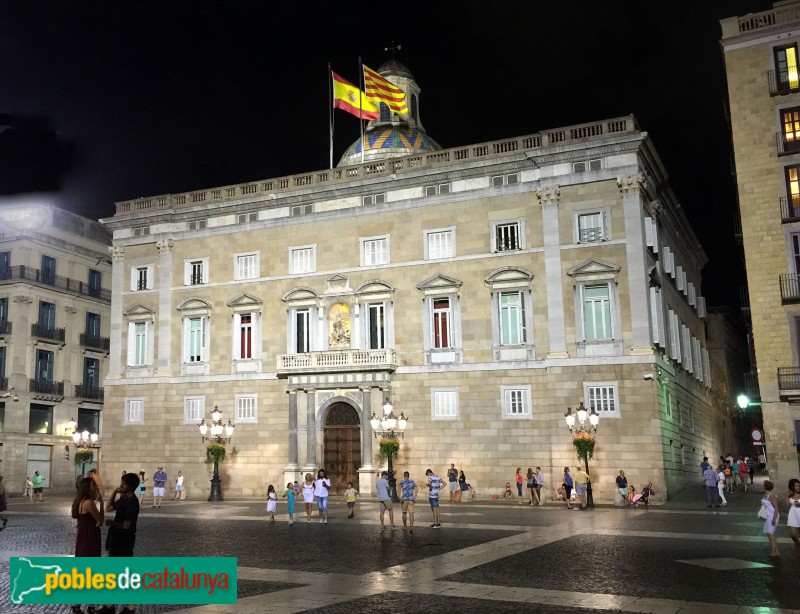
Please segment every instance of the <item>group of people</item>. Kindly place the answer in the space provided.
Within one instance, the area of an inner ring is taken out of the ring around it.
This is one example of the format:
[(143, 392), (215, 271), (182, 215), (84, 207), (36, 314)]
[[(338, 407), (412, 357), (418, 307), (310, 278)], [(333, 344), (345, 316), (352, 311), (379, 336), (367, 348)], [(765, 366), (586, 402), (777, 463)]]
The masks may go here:
[(462, 492), (470, 489), (470, 486), (467, 481), (465, 474), (463, 470), (457, 470), (452, 462), (447, 472), (448, 483), (450, 496), (450, 502), (461, 503)]
[(24, 497), (31, 502), (37, 501), (42, 503), (43, 499), (43, 490), (45, 478), (37, 471), (35, 471), (33, 476), (27, 476), (24, 486)]
[[(517, 489), (518, 504), (522, 506), (525, 502), (523, 499), (523, 485), (528, 499), (527, 504), (539, 506), (542, 504), (541, 492), (544, 486), (544, 476), (541, 467), (537, 466), (535, 471), (529, 467), (523, 477), (521, 466), (516, 469), (515, 481)], [(513, 495), (511, 489), (510, 483), (506, 481), (503, 497), (505, 499), (511, 499)]]
[[(290, 525), (294, 524), (295, 503), (301, 496), (305, 507), (307, 524), (312, 521), (313, 503), (317, 504), (320, 524), (328, 524), (328, 500), (332, 482), (327, 476), (325, 469), (319, 469), (315, 478), (312, 473), (306, 473), (303, 483), (289, 482), (281, 496), (287, 500), (287, 511)], [(398, 484), (401, 503), (403, 529), (413, 533), (415, 506), (418, 493), (417, 483), (410, 478), (410, 473), (406, 470)], [(379, 514), (382, 530), (397, 528), (394, 523), (394, 512), (388, 472), (384, 471), (377, 477), (376, 490), (379, 507)], [(433, 521), (431, 528), (441, 528), (441, 521), (439, 503), (441, 489), (444, 487), (444, 480), (429, 469), (426, 472), (426, 485), (428, 489), (428, 501), (432, 511)], [(351, 481), (343, 494), (348, 508), (347, 519), (354, 518), (356, 502), (359, 494)], [(266, 511), (270, 516), (270, 522), (275, 522), (275, 514), (277, 510), (277, 492), (272, 484), (268, 484)], [(387, 515), (389, 524), (385, 524)]]
[[(153, 500), (152, 507), (161, 507), (162, 501), (166, 494), (166, 485), (168, 481), (168, 475), (164, 470), (163, 466), (158, 466), (157, 471), (152, 475), (153, 487)], [(140, 505), (143, 506), (145, 497), (147, 494), (147, 485), (148, 479), (144, 471), (142, 470), (138, 472), (139, 484), (136, 490), (135, 494), (138, 498)], [(175, 480), (172, 500), (185, 500), (184, 476), (181, 471), (178, 471)], [(125, 470), (122, 475), (126, 475)]]
[(636, 507), (640, 504), (650, 506), (649, 497), (654, 494), (652, 482), (647, 482), (640, 492), (636, 492), (635, 485), (629, 484), (626, 476), (624, 470), (620, 470), (619, 474), (616, 479), (616, 484), (619, 496), (625, 505)]
[[(764, 519), (763, 533), (767, 535), (770, 546), (769, 557), (776, 558), (780, 556), (775, 531), (779, 521), (780, 511), (776, 495), (774, 494), (775, 484), (769, 480), (764, 481), (764, 496), (761, 502), (762, 506), (757, 516)], [(796, 558), (800, 559), (800, 479), (791, 479), (788, 484), (788, 491), (786, 496), (787, 512), (787, 525), (789, 529), (790, 536), (793, 541), (793, 551)]]
[[(71, 512), (72, 518), (77, 520), (77, 531), (75, 553), (75, 557), (99, 557), (102, 553), (102, 541), (101, 528), (104, 524), (108, 529), (105, 544), (105, 548), (111, 557), (133, 557), (140, 504), (136, 494), (139, 484), (138, 475), (131, 473), (123, 473), (118, 487), (114, 489), (104, 504), (101, 490), (97, 480), (92, 477), (84, 477), (78, 483), (77, 493), (72, 505)], [(116, 605), (106, 605), (97, 610), (93, 604), (87, 607), (86, 613), (112, 614), (116, 612)], [(82, 614), (81, 605), (72, 605), (72, 614)], [(134, 605), (126, 605), (121, 612), (134, 612)], [(105, 518), (105, 512), (114, 512), (114, 518)]]
[(748, 457), (733, 458), (730, 454), (726, 457), (721, 455), (716, 469), (709, 463), (708, 457), (704, 457), (701, 466), (702, 475), (707, 492), (708, 502), (707, 507), (718, 507), (727, 505), (726, 493), (732, 493), (741, 486), (743, 493), (747, 492), (748, 485), (753, 483), (753, 478), (756, 468), (755, 460)]

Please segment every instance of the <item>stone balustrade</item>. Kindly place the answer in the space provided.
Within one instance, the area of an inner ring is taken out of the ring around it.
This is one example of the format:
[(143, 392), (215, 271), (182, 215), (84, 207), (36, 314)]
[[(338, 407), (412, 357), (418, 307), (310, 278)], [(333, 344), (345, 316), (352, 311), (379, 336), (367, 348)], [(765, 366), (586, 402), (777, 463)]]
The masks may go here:
[(373, 369), (383, 371), (395, 371), (397, 366), (396, 351), (392, 349), (348, 349), (346, 350), (333, 350), (295, 354), (288, 354), (278, 355), (276, 371), (279, 377), (284, 376), (306, 373), (338, 371), (361, 371)]

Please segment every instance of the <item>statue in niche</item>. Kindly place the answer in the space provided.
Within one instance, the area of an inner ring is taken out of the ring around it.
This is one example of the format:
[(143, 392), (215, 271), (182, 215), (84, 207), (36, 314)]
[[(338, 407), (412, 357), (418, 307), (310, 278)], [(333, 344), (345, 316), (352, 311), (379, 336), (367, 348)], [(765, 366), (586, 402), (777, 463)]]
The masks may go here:
[(329, 344), (331, 348), (349, 347), (351, 334), (350, 325), (350, 309), (346, 304), (338, 303), (331, 307), (329, 314)]

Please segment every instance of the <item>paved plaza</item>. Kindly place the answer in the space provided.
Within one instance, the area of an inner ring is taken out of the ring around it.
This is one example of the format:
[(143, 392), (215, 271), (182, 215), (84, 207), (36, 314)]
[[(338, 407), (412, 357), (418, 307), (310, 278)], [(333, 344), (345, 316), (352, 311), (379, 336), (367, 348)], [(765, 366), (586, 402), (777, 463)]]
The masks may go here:
[[(142, 507), (135, 553), (141, 556), (238, 556), (239, 569), (239, 604), (210, 606), (137, 606), (137, 612), (254, 613), (465, 612), (539, 612), (549, 614), (588, 613), (600, 611), (698, 614), (800, 612), (800, 563), (794, 558), (784, 521), (778, 533), (782, 556), (777, 562), (769, 558), (767, 541), (756, 518), (761, 492), (730, 494), (728, 507), (707, 509), (704, 490), (698, 485), (667, 503), (636, 509), (601, 506), (592, 511), (569, 511), (554, 502), (537, 508), (483, 498), (469, 503), (442, 503), (442, 529), (432, 529), (428, 505), (419, 505), (415, 533), (379, 529), (377, 501), (364, 500), (357, 506), (355, 519), (348, 521), (343, 500), (332, 500), (329, 525), (306, 523), (303, 511), (289, 527), (282, 504), (275, 524), (270, 523), (260, 501), (228, 501), (212, 504), (204, 500), (166, 501), (161, 509)], [(51, 498), (41, 504), (10, 500), (7, 528), (0, 533), (0, 612), (38, 613), (70, 611), (67, 606), (8, 606), (9, 556), (71, 554), (75, 533), (67, 498)], [(397, 505), (395, 523), (402, 526)]]

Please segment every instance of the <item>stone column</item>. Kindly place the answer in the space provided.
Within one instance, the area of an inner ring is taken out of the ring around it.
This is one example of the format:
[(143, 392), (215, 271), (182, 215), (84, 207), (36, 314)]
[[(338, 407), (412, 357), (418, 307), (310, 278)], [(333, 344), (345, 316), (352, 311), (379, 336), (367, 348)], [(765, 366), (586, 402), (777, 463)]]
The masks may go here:
[(300, 481), (300, 466), (298, 462), (298, 426), (297, 403), (297, 390), (288, 390), (289, 399), (288, 414), (288, 462), (284, 469), (284, 484), (296, 480)]
[[(159, 255), (158, 274), (158, 320), (157, 347), (156, 376), (167, 377), (171, 375), (172, 307), (171, 303), (172, 255), (173, 243), (172, 238), (156, 242)], [(182, 331), (177, 334), (181, 335)]]
[[(60, 354), (62, 374), (61, 378), (64, 384), (65, 395), (73, 384), (73, 373), (71, 369), (72, 353), (70, 350), (65, 351), (62, 345)], [(64, 306), (65, 315), (65, 328), (67, 335), (75, 330), (74, 321), (73, 316), (77, 313), (77, 309), (72, 306)], [(83, 378), (82, 365), (80, 365), (77, 376), (77, 381), (81, 383)], [(67, 337), (65, 343), (69, 343), (73, 347), (79, 347)], [(54, 373), (54, 380), (60, 379)]]
[(649, 305), (648, 279), (645, 265), (646, 259), (646, 247), (644, 237), (644, 208), (643, 197), (646, 191), (646, 178), (643, 172), (639, 174), (618, 179), (617, 183), (622, 197), (624, 219), (627, 268), (632, 333), (631, 342), (631, 354), (651, 355), (653, 351), (651, 341), (649, 319), (650, 310)]
[(361, 466), (358, 470), (359, 480), (358, 490), (368, 496), (372, 495), (374, 489), (375, 475), (375, 468), (373, 464), (373, 441), (374, 435), (369, 421), (373, 412), (372, 405), (371, 387), (361, 388), (362, 396), (361, 427)]
[(558, 215), (558, 204), (560, 196), (560, 187), (556, 185), (542, 188), (536, 191), (542, 210), (546, 292), (549, 347), (547, 358), (569, 358), (569, 353), (566, 347), (566, 335), (564, 319), (564, 302)]
[(112, 260), (112, 280), (109, 336), (110, 340), (110, 348), (107, 379), (119, 379), (123, 376), (122, 367), (123, 356), (127, 356), (127, 348), (122, 345), (122, 332), (126, 324), (123, 320), (122, 313), (122, 304), (124, 273), (124, 247), (108, 247)]
[(307, 406), (306, 411), (307, 446), (306, 461), (303, 467), (303, 473), (313, 471), (317, 468), (316, 429), (316, 417), (315, 413), (316, 407), (316, 390), (307, 388), (306, 393)]

